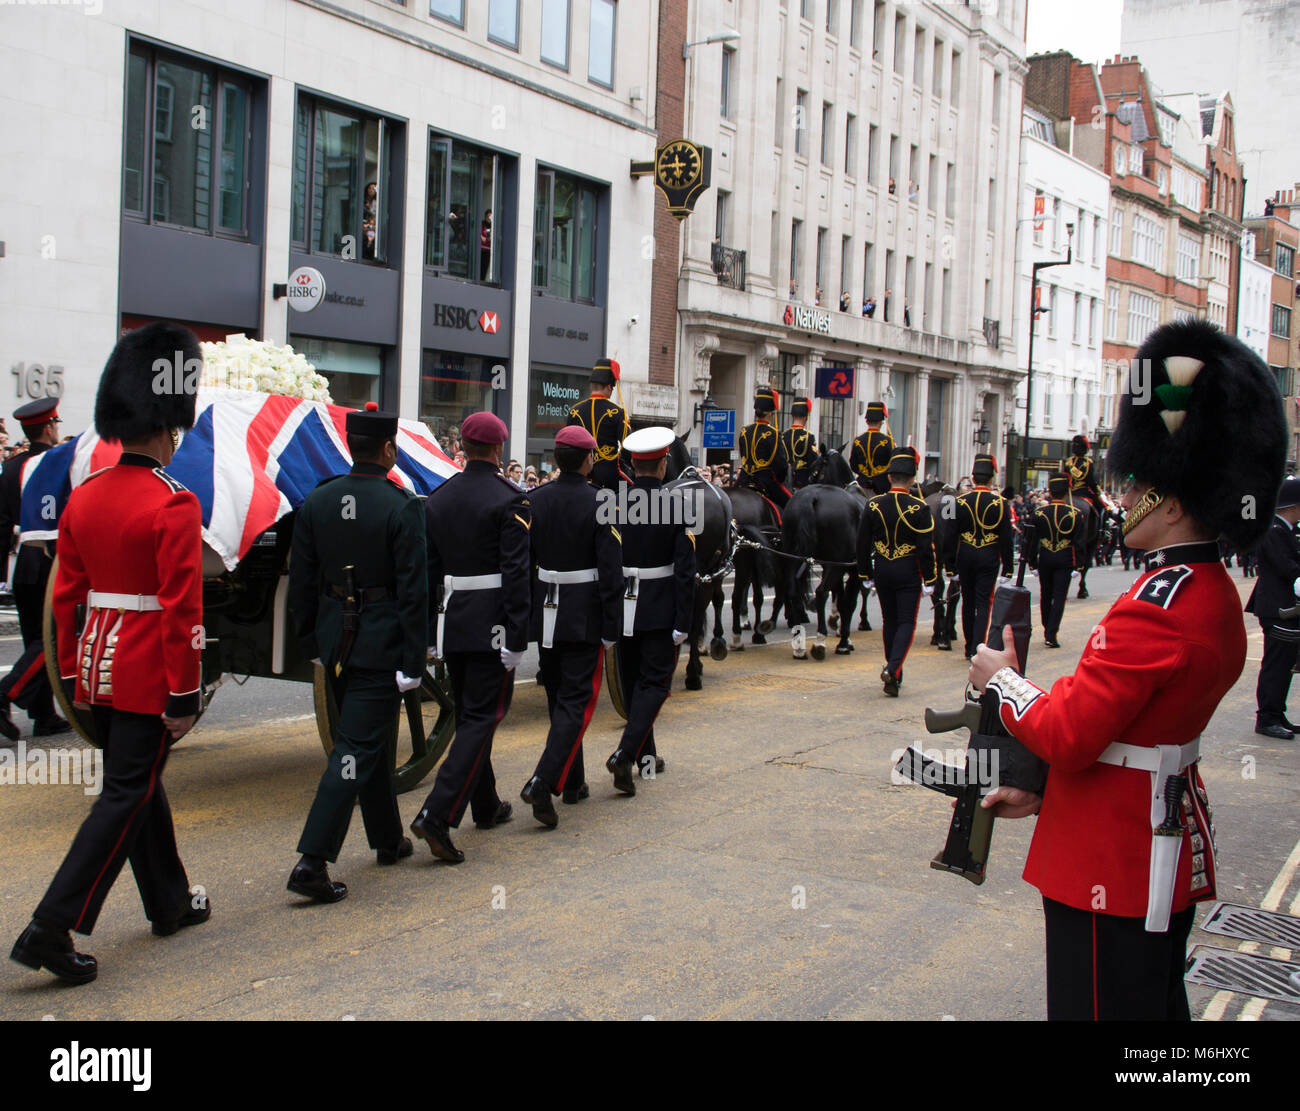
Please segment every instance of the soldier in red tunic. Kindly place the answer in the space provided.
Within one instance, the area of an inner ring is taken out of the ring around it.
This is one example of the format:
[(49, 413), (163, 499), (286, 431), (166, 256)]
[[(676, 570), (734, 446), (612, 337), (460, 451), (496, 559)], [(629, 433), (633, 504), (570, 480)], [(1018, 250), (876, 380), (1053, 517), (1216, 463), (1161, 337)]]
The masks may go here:
[(1039, 813), (1024, 876), (1042, 892), (1046, 921), (1048, 1019), (1103, 1020), (1187, 1020), (1190, 1014), (1182, 975), (1195, 903), (1215, 897), (1214, 843), (1206, 792), (1197, 767), (1201, 734), (1243, 668), (1247, 643), (1240, 599), (1218, 555), (1218, 538), (1248, 549), (1268, 528), (1286, 454), (1286, 429), (1279, 390), (1266, 366), (1240, 342), (1203, 321), (1162, 326), (1141, 346), (1106, 462), (1113, 471), (1132, 478), (1126, 498), (1125, 542), (1146, 552), (1144, 573), (1113, 605), (1091, 636), (1075, 672), (1044, 690), (1015, 671), (1015, 654), (980, 647), (970, 670), (971, 683), (996, 694), (1005, 728), (1051, 766), (1043, 797), (1001, 786), (983, 801), (1004, 818)]
[(176, 431), (193, 426), (199, 347), (189, 329), (158, 322), (123, 336), (106, 364), (96, 402), (95, 425), (102, 438), (122, 442), (120, 463), (100, 471), (72, 492), (60, 521), (59, 562), (53, 596), (61, 677), (75, 688), (75, 703), (90, 712), (104, 753), (104, 785), (30, 923), (13, 947), (11, 958), (33, 969), (44, 967), (71, 984), (89, 983), (98, 974), (95, 958), (75, 952), (69, 931), (90, 935), (108, 892), (128, 859), (154, 933), (162, 937), (209, 919), (206, 894), (191, 891), (177, 848), (171, 814), (160, 777), (171, 745), (191, 728), (201, 705), (200, 658), (202, 639), (201, 511), (197, 497), (161, 469), (172, 459)]

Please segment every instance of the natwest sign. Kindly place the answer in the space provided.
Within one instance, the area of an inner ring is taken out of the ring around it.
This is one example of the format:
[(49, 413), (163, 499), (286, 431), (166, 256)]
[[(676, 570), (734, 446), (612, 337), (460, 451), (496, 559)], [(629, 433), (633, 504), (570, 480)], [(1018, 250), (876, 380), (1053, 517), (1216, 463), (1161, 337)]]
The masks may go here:
[(831, 331), (831, 321), (829, 313), (819, 309), (814, 309), (799, 305), (787, 305), (784, 314), (783, 320), (786, 326), (806, 331), (829, 335)]

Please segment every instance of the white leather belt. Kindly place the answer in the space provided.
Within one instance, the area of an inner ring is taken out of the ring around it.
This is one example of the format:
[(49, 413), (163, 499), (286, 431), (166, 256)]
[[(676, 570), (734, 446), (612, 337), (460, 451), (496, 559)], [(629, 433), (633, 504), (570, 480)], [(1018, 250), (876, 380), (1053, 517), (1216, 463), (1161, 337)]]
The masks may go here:
[(538, 566), (537, 572), (539, 580), (548, 585), (544, 601), (542, 647), (550, 649), (553, 645), (554, 633), (558, 614), (559, 596), (558, 586), (597, 582), (599, 578), (597, 569), (593, 568), (568, 571), (552, 571)]
[(1166, 814), (1164, 794), (1167, 781), (1195, 763), (1199, 757), (1199, 737), (1183, 745), (1162, 745), (1143, 747), (1114, 742), (1098, 758), (1101, 763), (1147, 771), (1150, 775), (1152, 787), (1150, 824), (1153, 831), (1146, 922), (1146, 932), (1167, 932), (1177, 878), (1177, 870), (1182, 838), (1173, 839), (1154, 832), (1163, 824)]
[(640, 581), (671, 578), (675, 572), (672, 564), (655, 567), (622, 567), (625, 583), (623, 626), (623, 636), (633, 636)]
[(445, 655), (444, 634), (446, 610), (451, 597), (458, 590), (466, 592), (499, 588), (503, 585), (503, 579), (500, 573), (473, 576), (461, 576), (445, 575), (443, 582), (444, 588), (442, 600), (438, 610), (437, 623), (437, 646), (439, 653)]
[(137, 612), (161, 611), (163, 607), (157, 595), (149, 595), (103, 592), (90, 590), (87, 595), (87, 604), (88, 608), (126, 610)]

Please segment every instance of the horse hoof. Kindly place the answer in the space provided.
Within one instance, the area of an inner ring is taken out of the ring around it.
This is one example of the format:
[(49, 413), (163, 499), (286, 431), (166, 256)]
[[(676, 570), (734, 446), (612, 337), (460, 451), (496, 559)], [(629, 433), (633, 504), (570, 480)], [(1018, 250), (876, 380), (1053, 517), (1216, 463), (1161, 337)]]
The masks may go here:
[(873, 631), (869, 622), (863, 621), (858, 625), (858, 631), (865, 632)]
[(726, 642), (721, 638), (715, 638), (710, 642), (709, 649), (709, 657), (715, 661), (724, 661), (728, 653), (728, 648)]
[(809, 650), (813, 659), (819, 661), (824, 660), (826, 654), (825, 645), (815, 644)]
[(751, 638), (751, 643), (755, 645), (765, 645), (767, 642), (765, 637), (761, 631), (755, 631)]
[(702, 679), (698, 677), (687, 676), (685, 682), (685, 689), (693, 691), (697, 691), (702, 689)]
[(828, 624), (830, 629), (834, 630), (838, 629), (839, 621), (839, 617), (837, 613), (833, 613), (828, 616)]
[(771, 632), (775, 626), (775, 622), (769, 619), (761, 622), (758, 628), (758, 632), (761, 636)]

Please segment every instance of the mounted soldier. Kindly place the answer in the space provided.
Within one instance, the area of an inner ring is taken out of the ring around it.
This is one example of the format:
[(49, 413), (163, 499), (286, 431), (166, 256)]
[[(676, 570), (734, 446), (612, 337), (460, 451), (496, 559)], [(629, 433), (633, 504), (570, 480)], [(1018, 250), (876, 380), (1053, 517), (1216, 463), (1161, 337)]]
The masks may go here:
[(869, 495), (885, 493), (890, 487), (888, 469), (895, 450), (895, 444), (892, 436), (881, 427), (889, 415), (883, 402), (868, 403), (866, 415), (867, 430), (853, 441), (849, 462), (859, 484)]
[(791, 426), (780, 433), (780, 437), (790, 469), (790, 480), (788, 484), (793, 492), (813, 482), (812, 471), (818, 452), (816, 437), (806, 428), (806, 422), (811, 410), (811, 399), (799, 396), (792, 401)]
[(755, 420), (741, 430), (738, 440), (740, 459), (740, 482), (758, 489), (779, 511), (790, 500), (791, 492), (784, 484), (789, 470), (789, 462), (779, 432), (771, 422), (771, 415), (779, 408), (777, 391), (769, 386), (757, 389), (754, 400)]
[(610, 398), (620, 374), (619, 363), (607, 357), (594, 365), (590, 378), (591, 395), (570, 408), (568, 416), (568, 425), (581, 425), (597, 442), (595, 461), (590, 478), (591, 484), (616, 491), (620, 484), (632, 481), (619, 468), (619, 457), (624, 439), (630, 430), (630, 423), (626, 411)]

